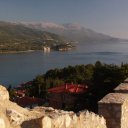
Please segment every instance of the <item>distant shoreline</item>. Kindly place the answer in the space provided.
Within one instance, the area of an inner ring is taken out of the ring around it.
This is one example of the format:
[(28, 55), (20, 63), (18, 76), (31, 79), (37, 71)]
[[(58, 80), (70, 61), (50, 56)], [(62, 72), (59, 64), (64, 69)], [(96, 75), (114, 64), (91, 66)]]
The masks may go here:
[(24, 53), (35, 52), (37, 50), (28, 50), (24, 51), (5, 51), (1, 52), (0, 50), (0, 54), (13, 54), (20, 53)]
[[(43, 50), (26, 50), (24, 51), (0, 51), (0, 54), (11, 54), (24, 53), (28, 53), (37, 51), (41, 51), (45, 53), (46, 52)], [(74, 49), (72, 48), (64, 48), (60, 49), (57, 50), (55, 48), (54, 50), (52, 49), (51, 51), (68, 51)], [(45, 51), (47, 52), (49, 52), (49, 51)]]

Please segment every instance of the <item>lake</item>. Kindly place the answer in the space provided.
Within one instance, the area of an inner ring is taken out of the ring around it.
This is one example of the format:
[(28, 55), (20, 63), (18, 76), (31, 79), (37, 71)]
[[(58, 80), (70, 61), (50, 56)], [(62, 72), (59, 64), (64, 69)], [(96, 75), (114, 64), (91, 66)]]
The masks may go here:
[(116, 64), (120, 65), (122, 62), (127, 63), (128, 61), (128, 43), (123, 42), (121, 43), (83, 43), (77, 44), (77, 48), (74, 50), (65, 52), (53, 51), (49, 53), (44, 53), (41, 51), (32, 52), (28, 53), (6, 54), (1, 54), (0, 57), (0, 84), (7, 86), (10, 84), (13, 86), (17, 85), (21, 83), (29, 81), (36, 77), (37, 75), (45, 73), (48, 70), (54, 68), (61, 68), (70, 65), (94, 63), (98, 60), (105, 63), (112, 64)]

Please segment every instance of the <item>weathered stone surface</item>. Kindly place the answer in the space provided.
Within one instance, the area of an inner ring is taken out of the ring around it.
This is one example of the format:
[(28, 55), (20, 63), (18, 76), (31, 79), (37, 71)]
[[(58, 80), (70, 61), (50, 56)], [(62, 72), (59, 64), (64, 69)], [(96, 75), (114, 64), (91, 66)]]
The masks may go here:
[(1, 85), (0, 86), (0, 100), (9, 100), (9, 94), (6, 88)]
[(113, 90), (117, 93), (128, 93), (128, 83), (122, 83)]
[(46, 116), (42, 119), (42, 128), (52, 128), (52, 119), (50, 117)]
[(98, 105), (99, 113), (101, 115), (106, 119), (107, 127), (110, 128), (128, 128), (128, 117), (127, 119), (128, 115), (127, 113), (128, 105), (128, 94), (122, 93), (111, 93), (107, 95), (103, 98), (103, 99), (99, 101)]
[[(87, 111), (83, 111), (76, 114), (72, 112), (69, 112), (65, 111), (46, 108), (42, 107), (42, 109), (44, 109), (46, 111), (44, 117), (42, 119), (42, 127), (44, 128), (48, 128), (46, 127), (51, 128), (95, 128), (97, 127), (102, 128), (106, 128), (106, 123), (103, 117), (98, 117), (100, 116), (93, 114), (95, 113), (91, 113)], [(41, 110), (41, 107), (39, 107), (39, 110)], [(36, 110), (38, 109), (37, 107)]]
[(39, 118), (35, 118), (37, 119), (27, 120), (28, 121), (25, 120), (20, 126), (20, 128), (43, 128), (43, 126), (41, 124), (41, 119)]
[(120, 128), (128, 128), (128, 101), (127, 101), (123, 104), (122, 105), (121, 118), (121, 125), (122, 127)]
[(89, 113), (88, 111), (84, 111), (79, 113), (70, 112), (46, 107), (38, 107), (29, 110), (21, 107), (17, 105), (17, 104), (10, 101), (9, 102), (9, 97), (8, 92), (5, 87), (0, 86), (0, 99), (1, 97), (0, 104), (0, 128), (106, 128), (106, 123), (103, 117), (98, 117), (100, 116), (93, 114), (95, 113)]
[(1, 107), (0, 110), (0, 128), (12, 128), (8, 119), (6, 115), (6, 113)]
[(120, 104), (124, 103), (124, 101), (128, 99), (128, 94), (116, 93), (109, 93), (109, 94), (104, 97), (104, 98), (99, 101), (99, 105), (100, 104), (106, 103), (104, 104), (111, 103)]
[(127, 77), (124, 81), (124, 83), (128, 83), (128, 79)]
[(6, 122), (3, 120), (5, 119), (0, 118), (0, 128), (6, 128), (6, 124), (5, 126)]
[(11, 123), (16, 125), (20, 125), (24, 120), (24, 115), (19, 112), (15, 111), (17, 110), (11, 109), (9, 110), (8, 108), (6, 111), (6, 114)]

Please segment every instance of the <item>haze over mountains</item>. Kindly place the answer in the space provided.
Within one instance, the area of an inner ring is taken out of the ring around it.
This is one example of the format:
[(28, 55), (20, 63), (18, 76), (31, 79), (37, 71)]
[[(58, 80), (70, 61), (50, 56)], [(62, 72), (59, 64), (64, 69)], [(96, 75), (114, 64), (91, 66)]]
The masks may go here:
[(64, 24), (62, 25), (49, 22), (39, 22), (41, 23), (33, 22), (19, 22), (21, 23), (15, 22), (8, 22), (0, 21), (0, 52), (7, 51), (16, 51), (35, 50), (41, 50), (43, 46), (47, 45), (51, 47), (53, 47), (59, 45), (65, 45), (65, 44), (73, 41), (86, 43), (99, 42), (103, 43), (114, 42), (118, 42), (127, 41), (128, 43), (128, 40), (118, 38), (114, 38), (114, 37), (99, 33), (96, 32), (90, 29), (86, 29), (86, 28), (78, 24), (68, 23), (70, 24)]
[(6, 22), (0, 21), (0, 52), (11, 51), (18, 51), (35, 50), (41, 50), (43, 45), (46, 45), (44, 44), (51, 46), (55, 44), (63, 44), (67, 41), (62, 37), (57, 35), (49, 32), (39, 30), (27, 27), (21, 24)]
[(21, 24), (31, 28), (37, 29), (50, 32), (66, 37), (68, 39), (73, 40), (71, 41), (86, 42), (104, 42), (113, 41), (111, 42), (116, 41), (114, 42), (119, 41), (126, 41), (126, 40), (118, 38), (113, 37), (111, 36), (96, 32), (90, 29), (88, 29), (83, 26), (79, 24), (74, 23), (62, 24), (58, 24), (50, 22), (22, 22), (18, 23)]

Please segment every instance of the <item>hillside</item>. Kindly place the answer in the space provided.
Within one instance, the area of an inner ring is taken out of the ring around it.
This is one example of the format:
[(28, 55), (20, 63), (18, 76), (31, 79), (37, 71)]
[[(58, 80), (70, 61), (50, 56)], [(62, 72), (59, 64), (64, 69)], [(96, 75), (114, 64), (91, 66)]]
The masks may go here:
[(90, 29), (86, 28), (83, 26), (79, 24), (70, 23), (68, 24), (57, 24), (50, 22), (20, 22), (22, 23), (18, 23), (28, 27), (46, 31), (56, 33), (54, 34), (58, 34), (65, 37), (66, 38), (74, 41), (83, 42), (107, 42), (116, 41), (114, 42), (121, 41), (126, 41), (118, 38), (116, 38), (111, 36), (96, 32)]
[(31, 28), (26, 27), (22, 25), (13, 23), (6, 22), (2, 22), (1, 20), (0, 25), (0, 52), (17, 51), (35, 50), (41, 50), (42, 48), (42, 46), (46, 45), (51, 46), (59, 44), (65, 44), (66, 40), (64, 38), (52, 33), (38, 30)]

